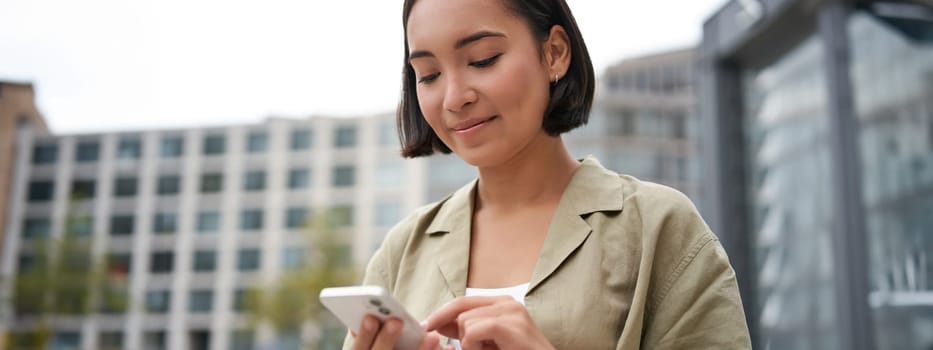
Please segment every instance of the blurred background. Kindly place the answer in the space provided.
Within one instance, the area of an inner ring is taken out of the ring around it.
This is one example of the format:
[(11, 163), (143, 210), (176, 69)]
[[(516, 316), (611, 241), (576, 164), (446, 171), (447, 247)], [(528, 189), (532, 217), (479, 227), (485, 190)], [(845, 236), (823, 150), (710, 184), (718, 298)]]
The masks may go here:
[[(131, 2), (108, 0), (85, 2), (3, 0), (0, 23), (0, 349), (337, 349), (346, 331), (316, 303), (320, 287), (357, 283), (362, 267), (393, 224), (419, 206), (441, 199), (477, 175), (454, 155), (405, 160), (399, 157), (394, 117), (402, 58), (401, 1)], [(575, 156), (595, 155), (607, 168), (678, 188), (694, 201), (727, 250), (736, 270), (755, 349), (933, 349), (933, 4), (927, 0), (731, 0), (616, 2), (569, 0), (598, 71), (597, 95), (589, 125), (564, 136)]]

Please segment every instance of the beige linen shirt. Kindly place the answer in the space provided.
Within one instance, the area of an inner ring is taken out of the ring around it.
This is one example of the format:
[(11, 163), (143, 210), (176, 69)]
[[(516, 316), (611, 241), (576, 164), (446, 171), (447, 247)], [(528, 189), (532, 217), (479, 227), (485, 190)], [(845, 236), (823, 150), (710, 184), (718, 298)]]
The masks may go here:
[[(583, 161), (563, 194), (550, 226), (525, 297), (525, 305), (535, 323), (557, 349), (750, 349), (750, 340), (734, 272), (720, 243), (704, 222), (689, 199), (676, 190), (609, 171), (591, 157)], [(401, 222), (389, 232), (367, 267), (363, 284), (385, 286), (417, 319), (424, 319), (439, 307), (466, 292), (473, 201), (477, 183), (473, 181), (442, 201), (421, 208)], [(344, 348), (352, 346), (349, 337)]]

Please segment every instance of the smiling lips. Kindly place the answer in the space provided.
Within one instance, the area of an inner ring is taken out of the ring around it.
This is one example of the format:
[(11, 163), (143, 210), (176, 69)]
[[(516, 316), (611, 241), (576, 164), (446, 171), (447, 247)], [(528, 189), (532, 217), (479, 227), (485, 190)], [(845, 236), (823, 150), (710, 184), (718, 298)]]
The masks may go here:
[(496, 116), (493, 116), (485, 118), (475, 118), (463, 121), (453, 126), (453, 127), (450, 129), (456, 133), (464, 133), (472, 131), (480, 127), (490, 121), (496, 118)]

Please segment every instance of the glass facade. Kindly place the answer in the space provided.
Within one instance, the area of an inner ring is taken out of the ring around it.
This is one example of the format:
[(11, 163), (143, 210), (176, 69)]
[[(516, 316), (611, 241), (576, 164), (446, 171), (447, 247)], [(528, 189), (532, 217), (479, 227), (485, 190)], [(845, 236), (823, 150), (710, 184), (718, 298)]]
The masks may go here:
[(927, 349), (933, 345), (933, 253), (933, 138), (933, 38), (913, 37), (910, 32), (915, 28), (933, 32), (933, 22), (914, 22), (912, 27), (866, 12), (857, 12), (849, 18), (847, 25), (852, 60), (850, 70), (855, 98), (856, 115), (861, 127), (859, 138), (861, 153), (863, 192), (869, 252), (870, 304), (874, 312), (877, 347), (885, 349)]
[(836, 329), (831, 241), (832, 222), (829, 162), (827, 94), (821, 42), (817, 36), (812, 36), (772, 63), (762, 67), (748, 69), (743, 73), (744, 115), (747, 153), (748, 195), (753, 268), (756, 272), (757, 315), (761, 333), (760, 345), (766, 348), (783, 349), (837, 349), (838, 334)]

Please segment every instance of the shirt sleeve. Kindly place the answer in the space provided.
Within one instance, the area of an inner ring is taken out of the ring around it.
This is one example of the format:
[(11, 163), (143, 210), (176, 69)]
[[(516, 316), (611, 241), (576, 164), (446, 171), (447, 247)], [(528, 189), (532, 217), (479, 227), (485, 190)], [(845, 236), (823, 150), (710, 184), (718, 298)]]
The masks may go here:
[(734, 271), (721, 244), (712, 233), (707, 232), (691, 251), (683, 258), (666, 283), (645, 325), (642, 348), (650, 349), (751, 349), (750, 338)]

